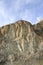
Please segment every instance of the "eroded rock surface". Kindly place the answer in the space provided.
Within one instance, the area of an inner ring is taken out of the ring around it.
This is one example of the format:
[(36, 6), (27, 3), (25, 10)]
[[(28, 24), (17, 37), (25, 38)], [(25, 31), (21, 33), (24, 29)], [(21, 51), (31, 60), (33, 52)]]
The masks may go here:
[(28, 22), (23, 20), (20, 20), (15, 23), (4, 26), (0, 28), (0, 65), (43, 65), (43, 24), (42, 26), (43, 22), (42, 20), (40, 23), (33, 25), (32, 24)]

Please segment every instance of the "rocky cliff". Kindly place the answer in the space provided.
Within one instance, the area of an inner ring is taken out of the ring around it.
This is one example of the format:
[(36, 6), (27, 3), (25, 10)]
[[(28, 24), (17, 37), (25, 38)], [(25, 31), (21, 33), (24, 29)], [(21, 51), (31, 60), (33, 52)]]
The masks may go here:
[(33, 25), (29, 22), (24, 20), (20, 20), (15, 23), (11, 24), (1, 27), (0, 28), (0, 65), (43, 65), (43, 21), (41, 21), (38, 23)]

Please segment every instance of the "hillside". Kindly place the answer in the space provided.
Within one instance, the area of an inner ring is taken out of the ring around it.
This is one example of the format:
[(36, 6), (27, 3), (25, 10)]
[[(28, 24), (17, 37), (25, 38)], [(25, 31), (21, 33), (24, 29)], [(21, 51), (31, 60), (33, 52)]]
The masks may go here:
[(24, 20), (20, 20), (15, 23), (10, 24), (2, 27), (0, 27), (0, 65), (43, 65), (43, 21), (41, 21), (38, 23), (33, 25), (29, 22)]

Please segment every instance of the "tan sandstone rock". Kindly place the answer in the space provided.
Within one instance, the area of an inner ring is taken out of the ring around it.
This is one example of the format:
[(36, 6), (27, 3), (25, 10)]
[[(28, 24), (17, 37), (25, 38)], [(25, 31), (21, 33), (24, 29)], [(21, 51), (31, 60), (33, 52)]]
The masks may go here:
[(1, 27), (0, 28), (0, 65), (43, 65), (43, 21), (40, 22), (34, 25), (33, 25), (27, 21), (23, 20), (20, 20), (15, 23), (11, 24)]

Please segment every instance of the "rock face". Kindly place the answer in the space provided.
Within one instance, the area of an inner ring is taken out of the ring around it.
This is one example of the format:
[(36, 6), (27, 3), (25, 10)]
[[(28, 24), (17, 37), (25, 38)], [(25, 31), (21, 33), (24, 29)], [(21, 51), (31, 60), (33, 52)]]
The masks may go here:
[(28, 22), (23, 20), (20, 20), (15, 23), (4, 26), (0, 28), (0, 65), (43, 65), (43, 21), (39, 22), (38, 24), (32, 25), (32, 24)]

